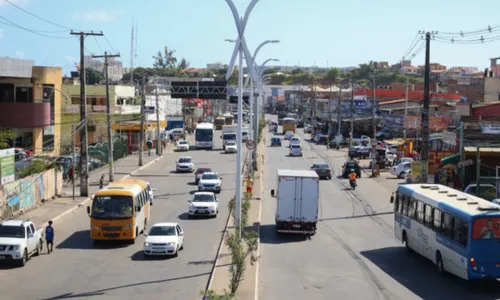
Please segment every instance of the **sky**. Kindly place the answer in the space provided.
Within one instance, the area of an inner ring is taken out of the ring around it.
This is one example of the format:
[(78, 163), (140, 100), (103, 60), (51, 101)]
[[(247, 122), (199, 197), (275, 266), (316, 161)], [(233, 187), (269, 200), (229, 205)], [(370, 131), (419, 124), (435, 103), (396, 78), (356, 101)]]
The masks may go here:
[[(0, 56), (34, 59), (36, 65), (60, 66), (67, 75), (79, 58), (79, 43), (76, 37), (69, 34), (69, 29), (102, 32), (106, 37), (87, 37), (85, 42), (86, 54), (102, 55), (104, 51), (120, 54), (124, 65), (129, 66), (131, 54), (131, 26), (136, 23), (138, 33), (135, 66), (152, 66), (152, 56), (165, 46), (175, 49), (178, 57), (185, 57), (192, 67), (206, 67), (207, 63), (219, 62), (228, 63), (235, 46), (224, 40), (237, 38), (237, 31), (233, 16), (225, 0), (71, 0), (8, 0), (29, 12), (50, 22), (43, 21), (11, 5), (5, 0), (0, 0)], [(246, 41), (251, 52), (264, 40), (277, 39), (280, 43), (267, 45), (260, 51), (256, 61), (261, 62), (269, 58), (279, 59), (278, 65), (299, 66), (342, 67), (353, 66), (370, 61), (387, 61), (391, 64), (397, 63), (407, 53), (418, 31), (436, 31), (443, 39), (452, 40), (447, 36), (443, 36), (442, 32), (470, 32), (496, 25), (495, 20), (497, 0), (482, 0), (475, 2), (463, 0), (422, 0), (418, 1), (400, 0), (260, 0), (251, 13), (245, 32)], [(489, 65), (489, 58), (500, 56), (500, 40), (476, 44), (451, 44), (432, 40), (431, 45), (431, 61), (449, 66), (477, 66), (482, 70)], [(242, 16), (251, 0), (233, 0)], [(425, 62), (423, 50), (412, 59), (412, 65), (421, 65)], [(500, 27), (498, 33), (490, 33), (490, 37), (500, 37)], [(479, 34), (468, 39), (479, 39)]]

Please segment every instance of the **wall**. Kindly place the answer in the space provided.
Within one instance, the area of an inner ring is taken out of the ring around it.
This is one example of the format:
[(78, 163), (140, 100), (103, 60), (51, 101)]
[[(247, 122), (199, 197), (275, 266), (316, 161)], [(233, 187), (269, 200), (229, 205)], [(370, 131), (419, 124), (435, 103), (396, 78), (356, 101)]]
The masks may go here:
[[(111, 105), (113, 106), (117, 105), (117, 98), (135, 98), (135, 87), (131, 86), (120, 86), (110, 85), (110, 93)], [(106, 97), (106, 85), (86, 85), (86, 93), (87, 101), (93, 97), (102, 98)], [(65, 95), (70, 98), (80, 98), (80, 85), (68, 84), (62, 85), (62, 90)], [(72, 104), (68, 102), (70, 101), (65, 101), (63, 106), (63, 110), (67, 110), (65, 109)], [(106, 105), (106, 102), (97, 105)]]
[(489, 78), (485, 78), (484, 93), (484, 98), (485, 102), (495, 102), (499, 101), (500, 97), (500, 78), (488, 77)]
[(44, 202), (61, 193), (63, 184), (62, 173), (53, 169), (51, 169), (41, 173), (34, 175), (0, 186), (0, 218), (6, 218), (17, 215), (22, 212), (25, 212), (37, 207)]

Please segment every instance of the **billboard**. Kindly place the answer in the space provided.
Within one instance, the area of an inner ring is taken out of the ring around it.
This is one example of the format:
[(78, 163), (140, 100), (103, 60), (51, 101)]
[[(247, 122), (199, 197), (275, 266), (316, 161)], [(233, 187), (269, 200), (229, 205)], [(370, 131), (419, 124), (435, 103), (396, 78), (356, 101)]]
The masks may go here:
[(404, 115), (390, 114), (383, 114), (381, 118), (383, 127), (396, 128), (403, 128), (404, 122)]
[[(442, 131), (447, 129), (448, 125), (449, 122), (448, 122), (447, 118), (440, 116), (429, 116), (429, 130), (433, 132), (442, 132)], [(421, 123), (421, 116), (407, 116), (405, 120), (404, 128), (408, 129), (420, 129)]]
[(11, 182), (15, 180), (15, 149), (13, 148), (8, 148), (10, 149), (6, 149), (0, 150), (0, 172), (1, 184), (3, 185), (7, 183)]

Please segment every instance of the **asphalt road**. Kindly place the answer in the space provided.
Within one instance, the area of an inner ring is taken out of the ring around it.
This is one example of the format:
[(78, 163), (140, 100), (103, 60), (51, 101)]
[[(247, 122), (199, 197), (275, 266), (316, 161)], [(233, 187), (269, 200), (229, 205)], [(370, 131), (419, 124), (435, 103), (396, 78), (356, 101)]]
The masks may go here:
[(264, 194), (261, 227), (260, 269), (259, 278), (259, 300), (287, 299), (466, 299), (500, 299), (500, 287), (498, 282), (476, 285), (451, 276), (440, 277), (437, 273), (435, 267), (431, 262), (414, 254), (408, 256), (400, 243), (395, 239), (392, 231), (393, 223), (392, 206), (388, 203), (392, 190), (389, 185), (383, 185), (363, 174), (355, 193), (345, 188), (349, 185), (346, 180), (336, 178), (345, 159), (346, 154), (340, 151), (326, 150), (326, 147), (313, 145), (306, 141), (304, 145), (304, 157), (288, 157), (287, 141), (281, 148), (268, 147), (265, 156), (265, 191), (276, 188), (276, 169), (309, 169), (313, 163), (327, 161), (333, 169), (335, 177), (331, 180), (321, 180), (320, 185), (320, 207), (318, 233), (309, 240), (303, 237), (280, 235), (275, 234), (274, 218), (276, 201), (268, 193)]
[[(144, 236), (140, 236), (134, 245), (120, 245), (116, 244), (94, 247), (89, 237), (89, 218), (84, 208), (54, 224), (56, 236), (56, 247), (54, 253), (33, 258), (24, 268), (0, 268), (0, 299), (18, 300), (33, 299), (197, 299), (200, 291), (206, 287), (221, 236), (228, 217), (228, 202), (235, 194), (235, 168), (236, 154), (224, 154), (219, 150), (197, 150), (188, 152), (168, 154), (159, 162), (144, 169), (133, 177), (149, 181), (156, 190), (149, 228), (153, 223), (164, 222), (177, 222), (183, 227), (185, 234), (185, 246), (177, 258), (158, 258), (145, 260), (142, 254)], [(188, 200), (198, 187), (193, 183), (194, 174), (175, 174), (175, 159), (184, 155), (192, 156), (198, 167), (211, 167), (223, 177), (223, 190), (219, 197), (219, 216), (214, 219), (187, 219)], [(220, 147), (219, 131), (215, 134), (216, 146)]]

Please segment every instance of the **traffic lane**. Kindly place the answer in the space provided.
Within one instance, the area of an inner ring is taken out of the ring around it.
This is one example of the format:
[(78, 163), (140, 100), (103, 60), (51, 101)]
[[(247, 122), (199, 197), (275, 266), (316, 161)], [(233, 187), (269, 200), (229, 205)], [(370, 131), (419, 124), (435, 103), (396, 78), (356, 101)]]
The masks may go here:
[[(359, 263), (360, 259), (359, 254), (355, 254), (345, 243), (338, 242), (342, 239), (326, 225), (319, 224), (318, 233), (309, 240), (303, 237), (290, 235), (277, 235), (275, 231), (275, 225), (276, 200), (266, 193), (264, 198), (261, 223), (260, 278), (260, 299), (326, 299), (338, 297), (355, 299), (372, 298), (380, 292), (374, 288), (375, 284), (368, 279), (369, 275), (365, 267)], [(276, 189), (276, 169), (308, 169), (316, 158), (316, 153), (304, 150), (304, 158), (289, 158), (287, 147), (275, 148), (268, 147), (265, 156), (265, 191)], [(331, 183), (327, 181), (320, 181), (321, 196), (320, 201), (320, 218), (326, 223), (328, 219), (346, 215), (350, 216), (354, 209), (351, 203), (345, 200), (345, 196), (340, 190), (330, 188), (325, 190)], [(373, 225), (369, 224), (368, 229)]]
[[(335, 203), (337, 211), (340, 215), (332, 216), (325, 208), (321, 214), (322, 223), (332, 229), (341, 228), (339, 235), (351, 245), (356, 252), (376, 266), (373, 270), (381, 280), (381, 287), (390, 291), (398, 297), (420, 297), (426, 299), (494, 299), (500, 291), (499, 283), (495, 282), (482, 287), (479, 291), (474, 285), (467, 284), (463, 280), (450, 276), (444, 278), (438, 275), (432, 262), (417, 255), (408, 256), (400, 242), (393, 237), (393, 222), (392, 206), (389, 202), (391, 193), (372, 179), (364, 177), (358, 180), (358, 186), (354, 192), (349, 189), (347, 180), (336, 178), (321, 186), (321, 196), (327, 198), (337, 191), (342, 190), (345, 196), (337, 199), (346, 199), (353, 206), (351, 215), (342, 216), (348, 207), (339, 208), (341, 203)], [(305, 151), (304, 157), (307, 162), (309, 157), (323, 157), (320, 147), (310, 145), (305, 147), (311, 149)], [(336, 162), (330, 164), (334, 169), (336, 174), (339, 174), (341, 161), (339, 157)], [(348, 233), (345, 238), (343, 232)], [(323, 204), (323, 208), (328, 207)], [(369, 222), (359, 222), (361, 220)]]
[(134, 245), (107, 245), (103, 247), (95, 248), (89, 238), (89, 220), (84, 208), (70, 217), (61, 219), (55, 226), (56, 232), (56, 251), (52, 254), (33, 259), (25, 268), (1, 270), (0, 277), (6, 286), (19, 282), (20, 277), (38, 284), (27, 286), (21, 290), (10, 290), (1, 293), (8, 299), (39, 299), (88, 297), (92, 295), (124, 299), (136, 299), (145, 294), (155, 299), (167, 292), (174, 299), (195, 299), (200, 289), (205, 287), (227, 215), (227, 203), (234, 193), (226, 183), (234, 181), (235, 166), (228, 155), (221, 155), (219, 151), (191, 151), (187, 154), (226, 175), (224, 179), (227, 188), (220, 195), (219, 217), (215, 219), (186, 220), (187, 201), (196, 187), (187, 184), (195, 179), (193, 174), (180, 174), (170, 173), (174, 170), (176, 158), (187, 153), (176, 153), (167, 155), (164, 159), (138, 173), (136, 177), (150, 181), (155, 190), (156, 196), (152, 209), (150, 225), (157, 222), (170, 221), (179, 222), (186, 232), (186, 247), (176, 259), (155, 259), (151, 261), (144, 261), (141, 253), (144, 237), (139, 237)]

